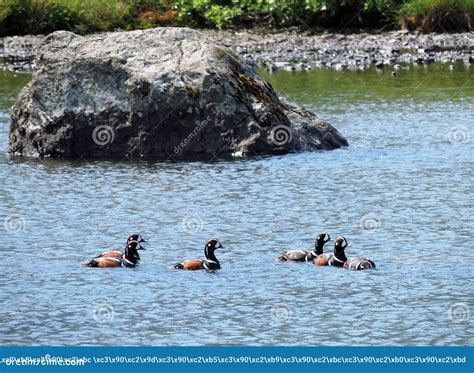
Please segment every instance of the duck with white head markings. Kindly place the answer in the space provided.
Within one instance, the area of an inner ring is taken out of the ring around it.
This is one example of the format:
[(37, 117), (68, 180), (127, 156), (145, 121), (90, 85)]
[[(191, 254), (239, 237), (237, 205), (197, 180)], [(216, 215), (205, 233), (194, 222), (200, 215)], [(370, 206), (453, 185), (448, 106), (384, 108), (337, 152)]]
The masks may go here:
[(367, 258), (363, 257), (354, 257), (348, 260), (345, 254), (345, 249), (349, 246), (346, 238), (341, 236), (336, 238), (335, 242), (334, 247), (333, 257), (329, 260), (328, 264), (332, 266), (341, 267), (346, 269), (361, 270), (368, 269), (372, 269), (376, 268), (375, 263), (371, 260)]
[(331, 238), (327, 232), (322, 232), (318, 234), (318, 235), (315, 241), (315, 245), (314, 249), (305, 251), (301, 250), (291, 250), (284, 253), (277, 259), (281, 261), (298, 262), (305, 262), (312, 261), (319, 256), (323, 254), (324, 245), (329, 242)]
[(217, 270), (221, 268), (220, 263), (215, 255), (215, 250), (223, 247), (219, 240), (212, 238), (207, 241), (204, 249), (205, 259), (195, 259), (185, 260), (175, 265), (174, 268), (178, 269), (189, 270), (199, 270), (204, 269), (208, 271), (213, 271)]
[(84, 265), (91, 267), (105, 268), (122, 267), (134, 267), (139, 263), (137, 258), (138, 254), (138, 249), (140, 245), (137, 241), (131, 241), (125, 246), (124, 252), (120, 258), (112, 257), (98, 257), (94, 258), (89, 262)]
[(348, 243), (345, 237), (340, 236), (338, 237), (337, 237), (334, 243), (334, 249), (332, 257), (328, 260), (328, 265), (338, 267), (343, 267), (345, 262), (347, 261), (347, 257), (345, 255), (345, 249), (348, 245)]

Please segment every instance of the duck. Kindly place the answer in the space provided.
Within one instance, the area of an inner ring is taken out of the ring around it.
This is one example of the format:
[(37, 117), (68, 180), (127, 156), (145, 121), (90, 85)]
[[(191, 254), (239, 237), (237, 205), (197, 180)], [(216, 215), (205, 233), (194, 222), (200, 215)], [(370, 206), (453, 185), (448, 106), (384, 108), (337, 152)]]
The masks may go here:
[(317, 256), (317, 257), (313, 259), (313, 264), (319, 266), (325, 266), (329, 265), (329, 262), (334, 255), (333, 253), (322, 253)]
[(220, 264), (214, 253), (216, 249), (223, 248), (223, 247), (219, 240), (214, 238), (211, 238), (206, 242), (204, 250), (205, 258), (204, 260), (200, 259), (193, 259), (185, 260), (175, 265), (174, 268), (178, 269), (189, 270), (199, 270), (204, 269), (210, 271), (217, 270), (221, 268)]
[[(136, 254), (136, 259), (140, 261), (140, 257), (138, 253), (138, 250), (146, 250), (142, 245), (141, 247), (140, 243), (146, 242), (140, 234), (134, 233), (129, 236), (127, 240), (126, 245), (130, 244), (129, 243), (134, 241), (138, 243), (138, 246)], [(116, 250), (112, 250), (112, 251), (103, 252), (103, 253), (95, 257), (94, 258), (94, 259), (99, 258), (114, 258), (121, 259), (123, 256), (124, 252)]]
[(340, 236), (336, 238), (334, 245), (334, 251), (332, 256), (329, 260), (327, 264), (332, 266), (355, 270), (376, 269), (375, 263), (371, 260), (367, 258), (363, 257), (353, 257), (348, 260), (345, 254), (345, 250), (348, 246), (347, 238)]
[(330, 235), (326, 232), (322, 232), (318, 234), (318, 235), (315, 241), (315, 249), (307, 251), (299, 250), (294, 250), (288, 251), (279, 256), (278, 260), (282, 261), (303, 262), (312, 261), (319, 256), (323, 254), (323, 249), (325, 244), (331, 240)]
[(120, 258), (114, 257), (96, 257), (84, 265), (91, 267), (107, 268), (116, 267), (135, 267), (138, 263), (139, 260), (137, 259), (140, 243), (136, 241), (131, 241), (125, 246), (124, 252)]

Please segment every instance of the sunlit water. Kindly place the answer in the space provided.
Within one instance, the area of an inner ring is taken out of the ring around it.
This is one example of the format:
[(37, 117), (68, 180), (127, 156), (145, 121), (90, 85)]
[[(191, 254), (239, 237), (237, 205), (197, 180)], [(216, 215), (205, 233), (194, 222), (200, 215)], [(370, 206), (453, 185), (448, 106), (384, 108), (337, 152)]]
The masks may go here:
[[(1, 255), (0, 344), (33, 345), (425, 345), (473, 344), (474, 282), (472, 171), (473, 154), (474, 82), (468, 66), (460, 65), (453, 71), (442, 65), (401, 70), (395, 78), (388, 71), (285, 73), (266, 77), (276, 89), (310, 108), (337, 127), (349, 139), (349, 148), (326, 152), (314, 152), (245, 161), (205, 163), (14, 161), (5, 154), (9, 119), (7, 109), (30, 76), (0, 73), (0, 202)], [(274, 258), (285, 248), (310, 248), (318, 231), (325, 229), (334, 237), (344, 234), (352, 244), (347, 255), (365, 255), (376, 261), (377, 270), (355, 272), (306, 264), (277, 263)], [(139, 268), (101, 270), (82, 267), (80, 263), (108, 248), (120, 249), (129, 233), (139, 231), (149, 242)], [(227, 248), (217, 253), (223, 269), (214, 274), (173, 270), (172, 265), (181, 259), (202, 257), (204, 241), (216, 235)]]

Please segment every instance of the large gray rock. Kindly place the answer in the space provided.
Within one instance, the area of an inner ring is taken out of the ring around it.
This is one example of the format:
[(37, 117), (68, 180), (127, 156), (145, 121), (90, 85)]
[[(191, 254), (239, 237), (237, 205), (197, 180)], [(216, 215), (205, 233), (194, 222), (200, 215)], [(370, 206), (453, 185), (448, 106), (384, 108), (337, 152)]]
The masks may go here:
[(160, 28), (143, 31), (119, 32), (82, 37), (65, 31), (55, 32), (46, 38), (37, 57), (38, 67), (31, 82), (22, 90), (13, 109), (9, 150), (11, 154), (37, 157), (94, 158), (141, 157), (149, 159), (210, 159), (234, 156), (246, 156), (282, 153), (313, 149), (334, 149), (348, 144), (343, 136), (329, 124), (320, 120), (311, 112), (288, 103), (277, 95), (269, 84), (265, 82), (231, 50), (216, 44), (199, 32), (184, 28)]

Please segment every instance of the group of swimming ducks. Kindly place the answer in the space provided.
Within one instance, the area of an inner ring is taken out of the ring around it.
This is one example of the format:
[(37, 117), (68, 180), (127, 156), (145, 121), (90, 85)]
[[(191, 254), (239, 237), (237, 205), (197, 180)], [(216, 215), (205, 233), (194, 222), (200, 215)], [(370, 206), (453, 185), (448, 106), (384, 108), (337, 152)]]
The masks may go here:
[[(293, 250), (285, 252), (277, 259), (281, 261), (292, 262), (311, 262), (318, 266), (332, 266), (355, 270), (374, 269), (376, 264), (371, 260), (364, 257), (355, 257), (348, 259), (345, 254), (345, 249), (349, 246), (345, 237), (339, 236), (334, 242), (334, 248), (332, 253), (323, 253), (324, 247), (331, 239), (327, 232), (321, 232), (316, 239), (314, 249), (305, 251), (301, 250)], [(135, 267), (140, 262), (139, 250), (145, 250), (145, 248), (140, 244), (146, 242), (140, 234), (131, 234), (128, 239), (124, 251), (107, 251), (89, 261), (86, 265), (90, 267), (98, 267), (102, 268), (115, 267)], [(204, 249), (205, 259), (189, 259), (176, 264), (173, 268), (187, 270), (202, 270), (213, 271), (221, 268), (218, 260), (215, 255), (215, 250), (223, 247), (218, 239), (212, 238), (207, 241)]]

